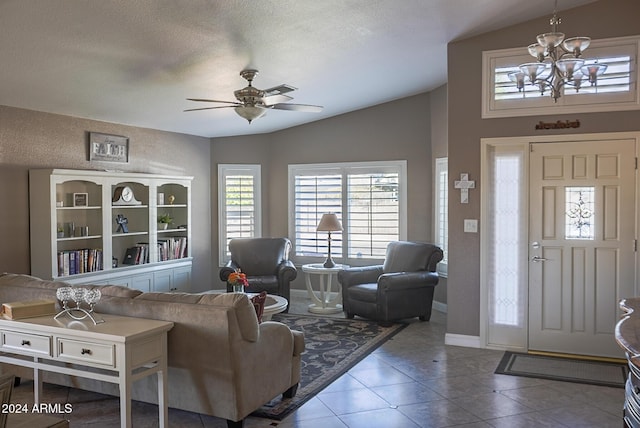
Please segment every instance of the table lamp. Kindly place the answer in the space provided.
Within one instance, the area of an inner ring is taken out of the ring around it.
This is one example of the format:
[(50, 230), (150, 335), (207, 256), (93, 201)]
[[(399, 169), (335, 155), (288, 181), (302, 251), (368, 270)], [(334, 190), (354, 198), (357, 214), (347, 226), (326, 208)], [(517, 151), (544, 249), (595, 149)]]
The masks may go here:
[(335, 213), (328, 213), (323, 215), (318, 225), (316, 230), (321, 232), (328, 231), (328, 255), (326, 260), (323, 265), (326, 268), (331, 268), (335, 267), (335, 263), (332, 259), (331, 254), (331, 232), (336, 231), (342, 231), (343, 229), (339, 220)]

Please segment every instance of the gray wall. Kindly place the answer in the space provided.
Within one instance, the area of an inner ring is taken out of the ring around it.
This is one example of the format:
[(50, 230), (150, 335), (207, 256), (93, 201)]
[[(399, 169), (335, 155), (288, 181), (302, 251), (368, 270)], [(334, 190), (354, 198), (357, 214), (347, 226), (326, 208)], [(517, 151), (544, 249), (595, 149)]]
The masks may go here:
[[(194, 258), (193, 279), (194, 290), (209, 289), (211, 270), (210, 242), (207, 238), (210, 232), (210, 140), (205, 138), (58, 115), (0, 106), (0, 234), (3, 238), (3, 243), (0, 247), (0, 272), (30, 273), (28, 171), (32, 168), (112, 169), (135, 172), (194, 176), (192, 191), (193, 209), (192, 213), (193, 233), (191, 245)], [(130, 163), (89, 162), (87, 155), (87, 131), (129, 136), (130, 140)]]
[[(448, 147), (447, 94), (447, 85), (444, 85), (430, 92), (431, 100), (431, 139), (432, 161), (432, 166), (435, 171), (435, 158), (448, 157)], [(434, 296), (434, 300), (441, 303), (447, 303), (447, 282), (448, 278), (441, 278), (438, 285), (435, 290)], [(432, 196), (435, 198), (434, 188), (432, 188)], [(434, 229), (432, 237), (436, 237)]]
[[(482, 51), (519, 47), (524, 47), (533, 42), (537, 34), (549, 31), (548, 15), (526, 23), (473, 38), (450, 43), (448, 49), (448, 142), (450, 184), (449, 215), (449, 268), (447, 296), (448, 310), (448, 333), (479, 336), (480, 298), (480, 234), (464, 233), (462, 227), (464, 218), (480, 218), (480, 138), (492, 137), (519, 136), (629, 131), (640, 131), (640, 111), (538, 116), (514, 118), (481, 119)], [(586, 35), (596, 39), (636, 35), (640, 33), (640, 3), (636, 0), (602, 0), (582, 7), (561, 12), (562, 23), (559, 29), (567, 35)], [(463, 172), (469, 173), (472, 180), (476, 180), (476, 190), (470, 191), (470, 204), (460, 204), (456, 190), (452, 188), (453, 178)], [(580, 119), (581, 128), (577, 130), (535, 131), (534, 126), (541, 120), (550, 122)]]
[[(217, 188), (217, 177), (215, 172), (218, 163), (258, 163), (262, 165), (264, 214), (263, 219), (263, 236), (288, 236), (288, 164), (362, 161), (395, 160), (407, 160), (408, 184), (408, 237), (415, 240), (430, 241), (433, 235), (432, 218), (432, 200), (431, 111), (432, 105), (429, 94), (421, 94), (358, 111), (266, 135), (258, 135), (223, 138), (214, 138), (211, 154), (212, 172), (212, 188)], [(217, 224), (217, 201), (212, 198), (212, 224)], [(304, 288), (301, 275), (294, 285), (297, 288)], [(217, 229), (212, 230), (212, 242), (217, 243)], [(217, 261), (217, 248), (211, 248)]]

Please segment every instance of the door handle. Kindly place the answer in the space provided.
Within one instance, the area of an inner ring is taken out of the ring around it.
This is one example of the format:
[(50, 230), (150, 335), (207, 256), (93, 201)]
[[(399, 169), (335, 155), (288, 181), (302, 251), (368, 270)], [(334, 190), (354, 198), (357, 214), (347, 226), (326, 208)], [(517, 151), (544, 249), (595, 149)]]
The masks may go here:
[(531, 259), (531, 261), (536, 263), (548, 261), (548, 259), (543, 257), (535, 256), (534, 255)]

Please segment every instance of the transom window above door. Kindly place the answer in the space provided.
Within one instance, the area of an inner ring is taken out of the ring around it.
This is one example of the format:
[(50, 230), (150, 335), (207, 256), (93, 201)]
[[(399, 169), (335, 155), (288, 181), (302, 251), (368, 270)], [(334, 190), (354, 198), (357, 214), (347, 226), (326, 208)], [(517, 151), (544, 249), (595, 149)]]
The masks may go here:
[(519, 70), (520, 64), (533, 62), (525, 47), (490, 51), (483, 52), (482, 118), (514, 117), (547, 114), (575, 113), (603, 111), (640, 110), (640, 92), (638, 88), (640, 73), (637, 63), (640, 52), (640, 36), (591, 40), (585, 65), (600, 63), (608, 65), (605, 71), (592, 85), (588, 80), (582, 82), (578, 91), (572, 86), (563, 86), (562, 96), (555, 101), (549, 94), (549, 88), (543, 94), (537, 86), (526, 84), (520, 89), (509, 79), (509, 74)]

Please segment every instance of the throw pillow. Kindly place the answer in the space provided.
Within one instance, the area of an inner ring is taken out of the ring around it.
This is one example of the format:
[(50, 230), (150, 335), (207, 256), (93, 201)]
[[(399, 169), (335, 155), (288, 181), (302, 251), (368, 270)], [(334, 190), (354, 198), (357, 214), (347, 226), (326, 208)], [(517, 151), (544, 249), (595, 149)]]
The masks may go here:
[(251, 298), (251, 301), (255, 309), (257, 318), (259, 323), (261, 323), (264, 310), (265, 303), (267, 295), (267, 291), (262, 291), (261, 293)]

